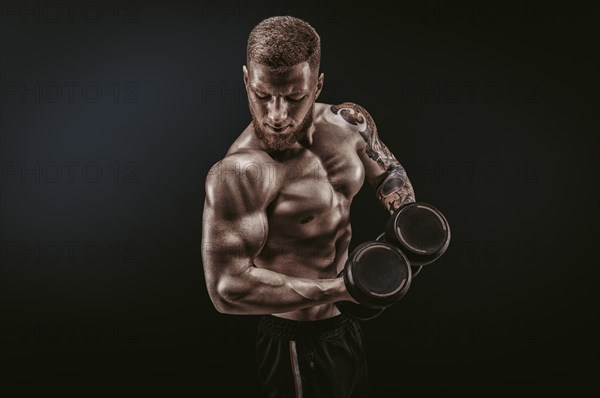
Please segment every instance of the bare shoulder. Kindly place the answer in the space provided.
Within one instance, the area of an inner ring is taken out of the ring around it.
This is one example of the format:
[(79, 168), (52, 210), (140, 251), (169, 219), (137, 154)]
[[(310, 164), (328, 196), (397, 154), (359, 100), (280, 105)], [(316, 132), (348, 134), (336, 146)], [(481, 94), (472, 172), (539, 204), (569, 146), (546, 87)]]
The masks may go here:
[(321, 104), (321, 115), (330, 125), (337, 127), (337, 130), (343, 131), (356, 137), (363, 137), (363, 142), (368, 142), (371, 137), (377, 134), (376, 126), (369, 112), (363, 107), (353, 102), (344, 102), (339, 104)]
[(234, 152), (228, 154), (211, 168), (207, 176), (205, 186), (207, 205), (215, 207), (236, 210), (243, 212), (264, 208), (273, 200), (279, 189), (277, 179), (272, 177), (275, 164), (272, 158), (266, 152), (256, 149), (240, 148)]

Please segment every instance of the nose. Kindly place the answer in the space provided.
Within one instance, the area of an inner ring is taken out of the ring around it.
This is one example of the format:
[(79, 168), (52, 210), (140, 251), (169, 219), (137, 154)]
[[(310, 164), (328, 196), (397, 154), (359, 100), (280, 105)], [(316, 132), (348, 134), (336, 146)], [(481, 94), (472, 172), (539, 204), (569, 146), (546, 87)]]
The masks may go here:
[(274, 127), (278, 127), (282, 126), (287, 118), (287, 106), (286, 101), (279, 97), (273, 97), (272, 101), (269, 102), (268, 109), (268, 120), (270, 125)]

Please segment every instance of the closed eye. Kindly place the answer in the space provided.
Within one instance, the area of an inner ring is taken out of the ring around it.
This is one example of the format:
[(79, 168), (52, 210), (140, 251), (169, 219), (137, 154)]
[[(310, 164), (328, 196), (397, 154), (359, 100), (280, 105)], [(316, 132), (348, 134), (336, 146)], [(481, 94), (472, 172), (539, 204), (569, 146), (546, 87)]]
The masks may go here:
[(256, 92), (254, 92), (255, 96), (259, 99), (263, 100), (268, 98), (269, 96), (269, 95), (261, 93), (260, 94)]
[(302, 101), (305, 97), (306, 96), (302, 96), (298, 97), (286, 97), (288, 101), (293, 102), (298, 102)]

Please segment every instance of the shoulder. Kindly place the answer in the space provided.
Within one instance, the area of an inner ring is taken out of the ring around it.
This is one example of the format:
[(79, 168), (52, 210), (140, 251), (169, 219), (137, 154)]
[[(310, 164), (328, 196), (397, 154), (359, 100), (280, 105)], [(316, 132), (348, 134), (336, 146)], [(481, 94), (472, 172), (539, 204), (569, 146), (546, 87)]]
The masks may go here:
[(271, 157), (264, 151), (253, 149), (241, 149), (230, 154), (212, 166), (206, 178), (206, 198), (209, 204), (226, 207), (230, 204), (235, 207), (248, 209), (263, 208), (271, 202), (278, 191), (278, 180), (273, 178), (275, 163)]
[(343, 119), (347, 123), (354, 125), (362, 125), (367, 123), (371, 117), (365, 108), (358, 104), (353, 102), (343, 102), (343, 103), (331, 105), (329, 106), (329, 110), (334, 114), (338, 116)]
[(359, 133), (366, 142), (373, 136), (377, 134), (377, 129), (374, 120), (366, 109), (362, 106), (353, 102), (345, 102), (338, 104), (322, 104), (321, 115), (326, 121), (344, 131), (354, 133)]
[(254, 128), (252, 123), (250, 123), (235, 140), (231, 145), (227, 152), (226, 156), (237, 153), (241, 153), (254, 151), (257, 156), (261, 156), (261, 153), (268, 156), (265, 150), (264, 146), (256, 136), (254, 132)]

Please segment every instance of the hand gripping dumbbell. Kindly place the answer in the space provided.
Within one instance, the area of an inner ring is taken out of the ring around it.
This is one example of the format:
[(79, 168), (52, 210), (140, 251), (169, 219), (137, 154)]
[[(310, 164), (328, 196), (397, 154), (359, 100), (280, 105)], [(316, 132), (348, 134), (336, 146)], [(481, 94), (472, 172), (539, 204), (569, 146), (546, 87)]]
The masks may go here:
[(365, 242), (354, 249), (349, 256), (344, 268), (339, 276), (343, 276), (345, 285), (349, 293), (359, 304), (348, 301), (341, 301), (336, 303), (338, 310), (347, 316), (359, 320), (367, 320), (379, 316), (385, 308), (399, 301), (407, 292), (413, 277), (420, 272), (423, 266), (430, 264), (440, 257), (446, 251), (450, 240), (450, 229), (447, 221), (443, 214), (433, 206), (420, 202), (412, 202), (405, 204), (395, 211), (386, 224), (385, 231), (374, 241)]

